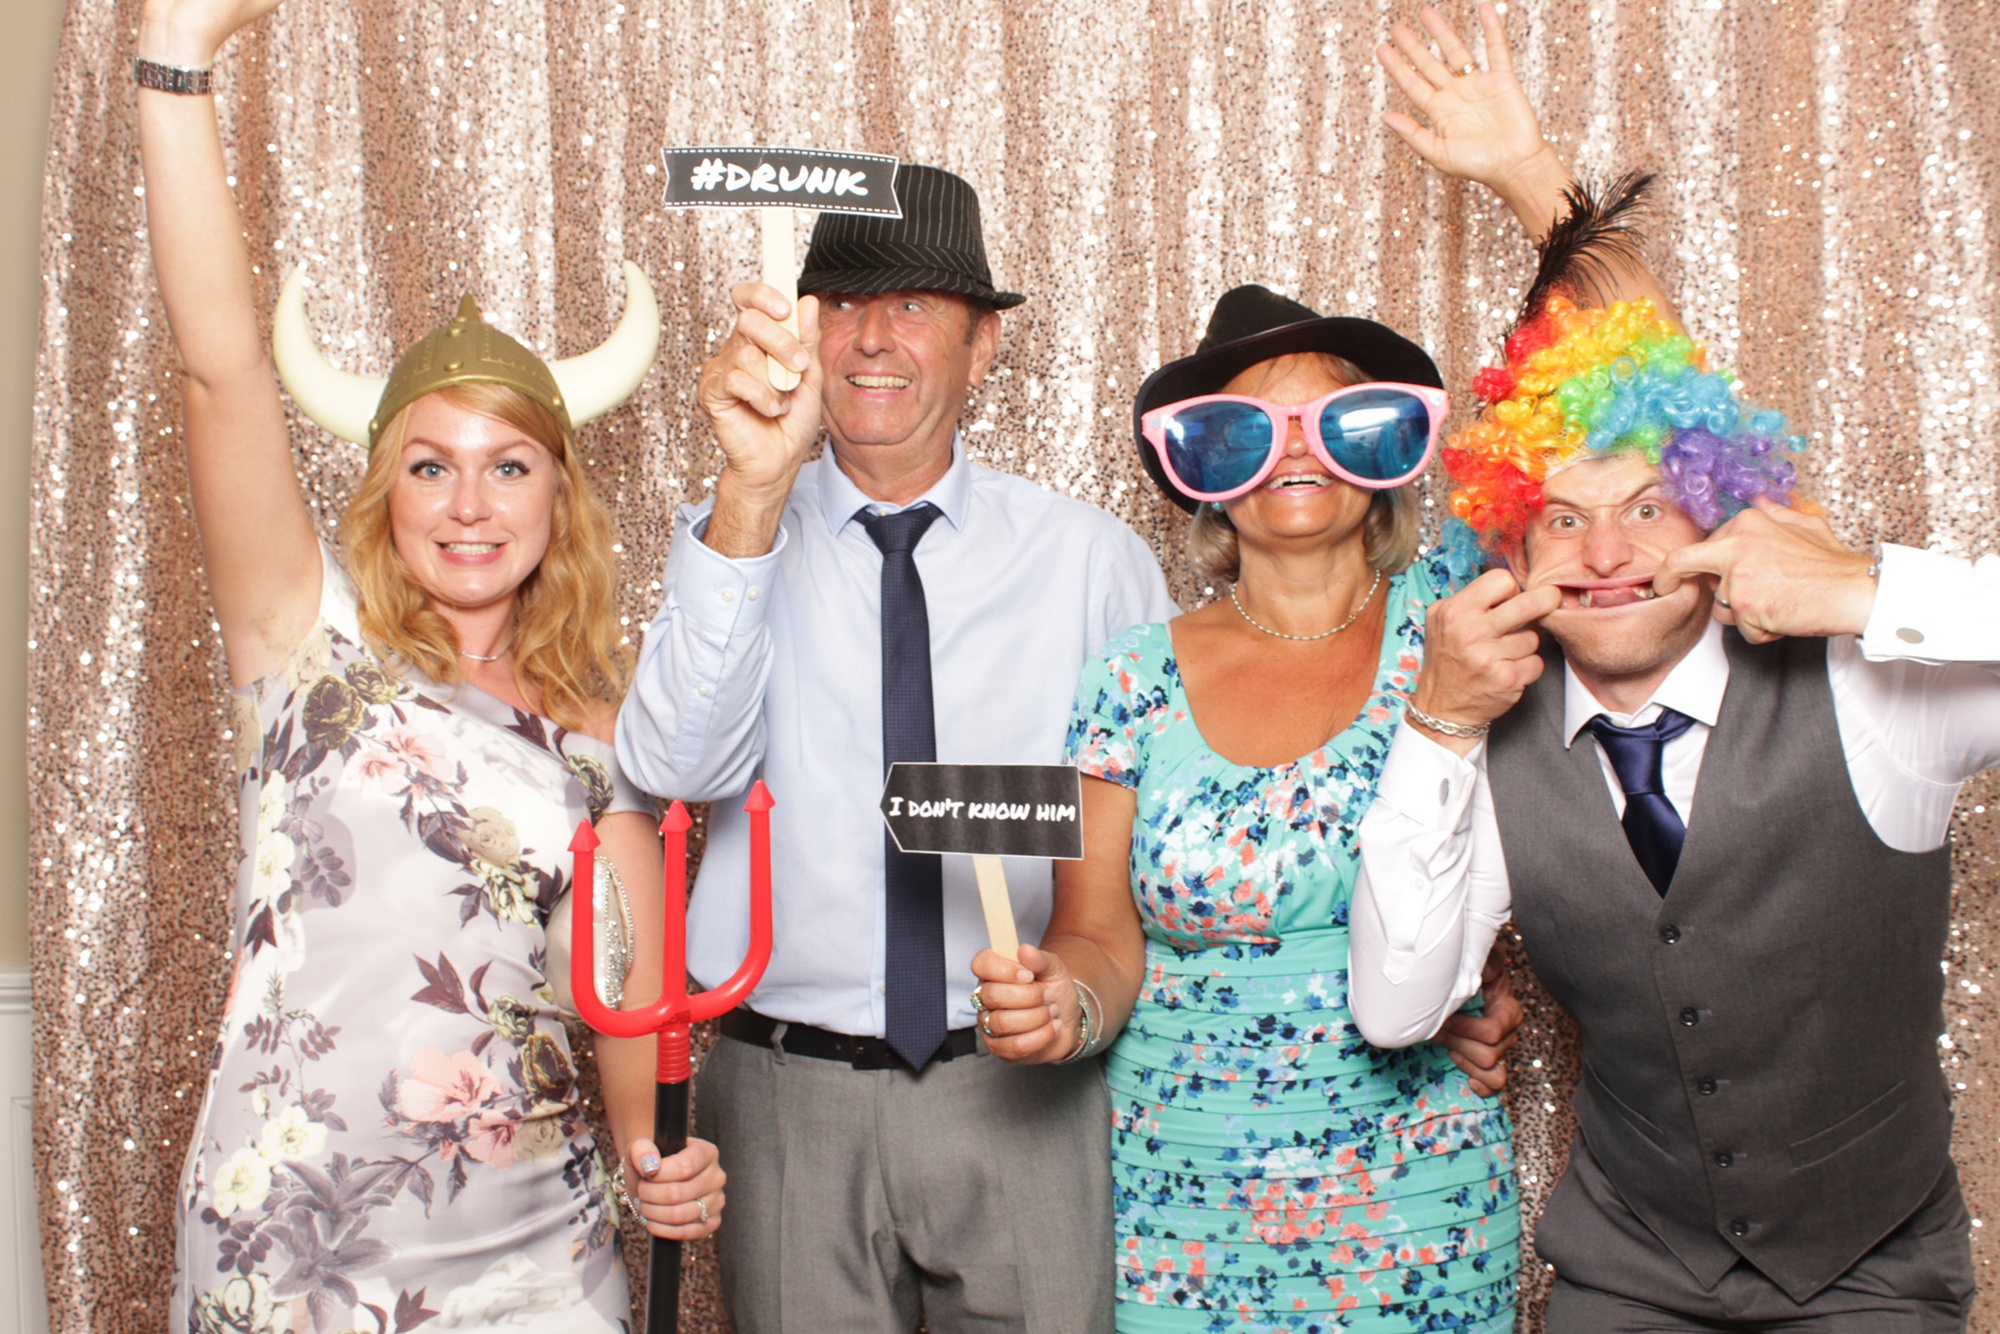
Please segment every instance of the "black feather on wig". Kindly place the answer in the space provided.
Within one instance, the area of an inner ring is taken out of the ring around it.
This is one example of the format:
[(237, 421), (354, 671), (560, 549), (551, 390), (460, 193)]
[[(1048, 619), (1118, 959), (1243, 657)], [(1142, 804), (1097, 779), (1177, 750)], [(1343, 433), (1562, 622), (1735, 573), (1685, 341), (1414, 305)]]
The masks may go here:
[(1564, 190), (1569, 212), (1556, 222), (1538, 246), (1539, 263), (1514, 328), (1536, 318), (1552, 295), (1565, 294), (1580, 305), (1605, 304), (1612, 290), (1611, 262), (1616, 261), (1633, 268), (1642, 267), (1644, 234), (1638, 223), (1648, 204), (1648, 191), (1657, 178), (1654, 173), (1630, 171), (1620, 176), (1598, 197), (1578, 183)]

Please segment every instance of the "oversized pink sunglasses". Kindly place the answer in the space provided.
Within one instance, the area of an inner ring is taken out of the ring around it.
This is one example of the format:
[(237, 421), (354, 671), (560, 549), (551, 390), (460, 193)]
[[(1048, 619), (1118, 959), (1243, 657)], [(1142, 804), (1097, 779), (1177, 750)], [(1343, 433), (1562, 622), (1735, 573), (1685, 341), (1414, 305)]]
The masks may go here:
[(1144, 413), (1141, 430), (1174, 486), (1193, 500), (1222, 502), (1245, 494), (1266, 482), (1285, 452), (1291, 420), (1297, 419), (1312, 453), (1334, 476), (1363, 489), (1386, 489), (1401, 485), (1421, 474), (1434, 451), (1439, 429), (1449, 409), (1449, 396), (1438, 388), (1400, 383), (1372, 382), (1344, 387), (1303, 405), (1285, 405), (1243, 395), (1215, 394), (1186, 399)]

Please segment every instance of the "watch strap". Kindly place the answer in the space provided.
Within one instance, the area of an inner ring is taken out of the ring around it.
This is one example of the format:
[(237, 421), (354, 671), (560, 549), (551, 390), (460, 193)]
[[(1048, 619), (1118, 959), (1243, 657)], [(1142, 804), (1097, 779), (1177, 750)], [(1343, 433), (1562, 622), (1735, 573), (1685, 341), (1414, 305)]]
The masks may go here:
[(187, 95), (203, 95), (212, 92), (212, 69), (193, 69), (171, 66), (143, 58), (136, 58), (134, 64), (134, 77), (139, 86), (172, 94)]

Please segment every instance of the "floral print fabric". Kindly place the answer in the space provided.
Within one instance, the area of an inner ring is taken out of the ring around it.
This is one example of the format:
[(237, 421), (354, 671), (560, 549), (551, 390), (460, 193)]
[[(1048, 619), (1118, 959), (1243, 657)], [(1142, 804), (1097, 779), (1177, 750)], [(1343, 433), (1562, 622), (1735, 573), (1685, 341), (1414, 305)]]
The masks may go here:
[(283, 669), (236, 695), (244, 857), (236, 900), (235, 969), (215, 1065), (183, 1181), (172, 1330), (209, 1334), (400, 1334), (408, 1329), (563, 1334), (624, 1330), (629, 1313), (612, 1196), (581, 1102), (565, 1030), (544, 977), (544, 920), (569, 880), (568, 842), (579, 819), (650, 806), (619, 774), (610, 748), (465, 686), (455, 692), (387, 670), (361, 646), (352, 586), (328, 554), (320, 623)]
[(1347, 1006), (1348, 910), (1358, 866), (1356, 834), (1421, 662), (1424, 608), (1464, 577), (1438, 556), (1392, 579), (1376, 688), (1352, 726), (1309, 755), (1272, 769), (1235, 765), (1209, 749), (1192, 718), (1166, 625), (1141, 626), (1112, 642), (1083, 674), (1067, 754), (1086, 773), (1131, 787), (1138, 799), (1129, 873), (1147, 937), (1146, 973), (1133, 1013), (1109, 1055), (1120, 1331), (1508, 1331), (1513, 1323), (1519, 1228), (1509, 1123), (1497, 1100), (1478, 1096), (1440, 1047), (1376, 1050), (1357, 1031)]

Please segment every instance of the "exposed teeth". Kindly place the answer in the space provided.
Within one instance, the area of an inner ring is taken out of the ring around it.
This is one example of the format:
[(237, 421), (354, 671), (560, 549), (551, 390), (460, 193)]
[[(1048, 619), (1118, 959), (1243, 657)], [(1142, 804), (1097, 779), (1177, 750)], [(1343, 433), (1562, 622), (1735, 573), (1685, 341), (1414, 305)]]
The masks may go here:
[(897, 389), (907, 387), (911, 382), (907, 377), (878, 375), (853, 375), (848, 377), (850, 383), (863, 388)]
[(1649, 585), (1639, 587), (1638, 594), (1640, 600), (1651, 600), (1659, 596), (1657, 589)]
[(456, 554), (488, 554), (498, 549), (499, 543), (455, 542), (445, 544), (447, 550)]
[(1593, 590), (1586, 589), (1579, 592), (1579, 602), (1581, 607), (1590, 609), (1593, 605)]
[(1309, 474), (1289, 474), (1276, 479), (1270, 485), (1275, 489), (1298, 488), (1302, 487), (1319, 488), (1328, 484), (1328, 478)]

